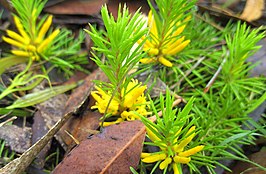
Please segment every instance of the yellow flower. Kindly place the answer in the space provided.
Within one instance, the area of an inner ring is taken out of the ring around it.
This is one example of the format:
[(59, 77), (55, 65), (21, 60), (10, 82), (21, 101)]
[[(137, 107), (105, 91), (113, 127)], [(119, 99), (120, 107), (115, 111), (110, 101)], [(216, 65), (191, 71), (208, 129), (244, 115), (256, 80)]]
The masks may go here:
[[(90, 108), (94, 109), (96, 108), (98, 109), (100, 113), (105, 113), (105, 111), (111, 98), (111, 95), (107, 93), (98, 87), (96, 87), (97, 91), (92, 91), (91, 94), (96, 101), (95, 105)], [(110, 103), (108, 108), (107, 113), (114, 115), (118, 114), (119, 104), (119, 102), (114, 98)]]
[[(188, 164), (191, 160), (191, 156), (201, 151), (204, 147), (203, 145), (200, 145), (187, 150), (184, 150), (187, 145), (191, 142), (195, 135), (195, 126), (192, 126), (186, 134), (185, 136), (186, 138), (181, 141), (181, 142), (177, 144), (178, 138), (177, 138), (172, 142), (167, 142), (167, 143), (155, 135), (155, 133), (150, 130), (150, 129), (146, 127), (147, 133), (151, 141), (155, 142), (159, 142), (161, 151), (160, 152), (150, 153), (142, 153), (141, 156), (142, 161), (146, 163), (153, 163), (159, 161), (160, 161), (159, 169), (163, 170), (170, 165), (172, 166), (174, 173), (174, 174), (178, 174), (180, 173), (178, 168), (180, 164)], [(171, 149), (174, 153), (175, 154), (169, 153), (167, 149)], [(181, 128), (176, 134), (174, 135), (178, 135), (181, 131)], [(153, 129), (157, 131), (155, 128)]]
[[(182, 33), (186, 26), (185, 24), (181, 25), (180, 21), (170, 27), (171, 28), (162, 39), (161, 37), (160, 39), (156, 23), (153, 16), (152, 11), (150, 11), (148, 17), (148, 26), (150, 29), (150, 33), (149, 31), (150, 38), (146, 39), (147, 38), (143, 37), (138, 42), (142, 42), (145, 38), (146, 40), (143, 46), (143, 50), (148, 52), (148, 57), (146, 58), (141, 59), (140, 62), (145, 64), (158, 62), (168, 67), (172, 67), (173, 65), (166, 57), (175, 55), (183, 50), (190, 42), (190, 40), (185, 40), (184, 36), (181, 37), (180, 34)], [(184, 20), (185, 23), (188, 19), (188, 18)]]
[[(17, 16), (14, 16), (14, 21), (18, 31), (18, 33), (15, 32), (10, 30), (7, 30), (7, 36), (9, 37), (3, 36), (3, 40), (11, 45), (15, 47), (15, 49), (11, 51), (11, 53), (17, 56), (22, 57), (28, 57), (32, 59), (34, 62), (34, 60), (38, 61), (40, 58), (41, 54), (43, 54), (50, 45), (50, 44), (55, 38), (59, 33), (60, 32), (59, 28), (54, 31), (46, 38), (45, 37), (52, 23), (52, 16), (50, 15), (43, 24), (37, 32), (37, 30), (35, 26), (32, 29), (31, 33), (25, 30), (20, 20)], [(34, 16), (35, 12), (33, 9), (33, 14)]]
[(152, 114), (146, 110), (146, 109), (148, 102), (146, 101), (146, 97), (144, 96), (144, 92), (147, 87), (146, 86), (140, 86), (142, 85), (138, 81), (133, 79), (129, 84), (128, 84), (126, 89), (123, 88), (121, 91), (120, 97), (113, 97), (113, 98), (110, 103), (108, 108), (107, 108), (109, 102), (111, 98), (112, 94), (104, 91), (101, 88), (97, 87), (96, 88), (97, 91), (92, 91), (91, 93), (93, 97), (96, 101), (95, 105), (90, 108), (94, 109), (98, 109), (99, 112), (103, 114), (106, 111), (107, 114), (111, 114), (113, 116), (121, 116), (116, 121), (110, 122), (105, 122), (103, 126), (107, 126), (112, 124), (116, 124), (126, 120), (130, 121), (140, 119), (138, 115), (139, 114), (143, 116), (146, 116), (150, 114)]

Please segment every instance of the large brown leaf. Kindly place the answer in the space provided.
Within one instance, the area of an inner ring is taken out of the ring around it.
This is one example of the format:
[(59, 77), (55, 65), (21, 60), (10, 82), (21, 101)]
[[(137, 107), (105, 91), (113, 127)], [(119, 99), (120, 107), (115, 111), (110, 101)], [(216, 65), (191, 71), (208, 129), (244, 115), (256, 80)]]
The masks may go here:
[(102, 133), (93, 136), (92, 138), (82, 141), (79, 146), (72, 150), (60, 164), (56, 168), (53, 172), (53, 174), (57, 174), (74, 173), (84, 174), (115, 173), (131, 173), (129, 167), (131, 166), (136, 168), (139, 162), (142, 149), (143, 142), (145, 137), (145, 126), (139, 121), (133, 121), (131, 122), (124, 122), (118, 125), (113, 125), (105, 128)]
[(247, 0), (244, 10), (240, 17), (240, 18), (250, 22), (251, 21), (253, 21), (259, 19), (261, 17), (262, 17), (265, 4), (264, 0)]
[(77, 0), (73, 1), (64, 1), (60, 3), (58, 3), (52, 6), (45, 8), (45, 11), (55, 14), (67, 14), (76, 15), (80, 14), (85, 15), (92, 15), (97, 14), (100, 10), (103, 4), (107, 3), (107, 0)]

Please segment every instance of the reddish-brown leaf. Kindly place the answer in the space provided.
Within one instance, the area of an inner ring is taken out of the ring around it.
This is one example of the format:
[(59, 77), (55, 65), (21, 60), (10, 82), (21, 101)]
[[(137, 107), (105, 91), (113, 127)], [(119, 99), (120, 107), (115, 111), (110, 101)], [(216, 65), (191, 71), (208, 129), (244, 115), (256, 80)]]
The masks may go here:
[[(91, 134), (95, 134), (96, 131), (95, 131), (99, 126), (100, 121), (99, 120), (102, 115), (98, 112), (94, 112), (87, 110), (85, 113), (79, 116), (75, 116), (70, 118), (68, 122), (61, 128), (59, 132), (61, 136), (61, 137), (67, 146), (67, 151), (73, 148), (76, 144), (76, 143), (72, 137), (71, 136), (73, 136), (76, 140), (80, 142), (84, 140)], [(70, 137), (66, 132), (66, 131), (71, 135)]]
[(262, 17), (265, 4), (264, 0), (247, 0), (246, 3), (243, 13), (240, 16), (240, 18), (250, 22), (251, 21), (253, 21), (259, 19), (261, 17)]
[(73, 1), (64, 1), (60, 3), (58, 3), (52, 6), (45, 8), (45, 11), (55, 14), (68, 14), (75, 15), (79, 14), (86, 15), (90, 15), (97, 14), (100, 10), (103, 4), (107, 3), (107, 0), (77, 0)]
[(126, 4), (129, 9), (130, 13), (134, 13), (135, 12), (140, 8), (141, 8), (141, 12), (144, 13), (148, 14), (149, 8), (149, 6), (146, 0), (136, 0), (138, 1), (132, 0), (119, 0), (121, 1), (113, 0), (109, 0), (108, 7), (108, 9), (116, 19), (118, 10), (119, 3), (122, 4)]
[(53, 174), (76, 173), (83, 174), (88, 174), (111, 173), (124, 173), (122, 174), (130, 173), (130, 166), (136, 168), (139, 162), (142, 149), (143, 143), (145, 136), (145, 126), (139, 121), (133, 121), (131, 122), (124, 122), (118, 125), (113, 125), (105, 128), (102, 133), (92, 136), (92, 138), (83, 141), (67, 155), (63, 161), (57, 166), (53, 172)]
[[(85, 103), (78, 109), (80, 110), (76, 112), (75, 116), (71, 117), (65, 125), (60, 129), (59, 134), (60, 136), (63, 140), (66, 146), (66, 150), (72, 149), (72, 147), (76, 144), (74, 141), (73, 136), (77, 141), (81, 141), (85, 139), (89, 135), (96, 129), (99, 127), (99, 119), (102, 115), (97, 112), (93, 112), (89, 109), (95, 102), (93, 98), (89, 96), (88, 101), (90, 103)], [(98, 69), (84, 79), (84, 81), (71, 95), (68, 103), (66, 107), (66, 113), (68, 112), (67, 110), (70, 109), (71, 111), (71, 107), (75, 106), (79, 104), (81, 99), (84, 100), (90, 95), (91, 90), (94, 86), (93, 80), (98, 79), (96, 80), (107, 81), (107, 78), (102, 71)], [(78, 81), (81, 79), (78, 77), (74, 77), (70, 80), (73, 81)], [(72, 137), (68, 136), (70, 134)]]

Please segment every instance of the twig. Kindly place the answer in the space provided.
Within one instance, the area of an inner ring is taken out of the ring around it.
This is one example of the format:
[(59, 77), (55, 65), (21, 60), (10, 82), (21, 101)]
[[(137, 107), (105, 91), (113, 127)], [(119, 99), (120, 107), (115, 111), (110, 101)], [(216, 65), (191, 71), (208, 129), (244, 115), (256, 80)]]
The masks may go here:
[(206, 86), (204, 90), (204, 93), (208, 92), (210, 88), (219, 74), (221, 71), (223, 66), (226, 61), (226, 59), (225, 57), (217, 70), (211, 79)]
[(14, 116), (10, 118), (5, 121), (0, 123), (0, 127), (1, 127), (8, 123), (9, 122), (16, 120), (17, 118), (18, 117)]

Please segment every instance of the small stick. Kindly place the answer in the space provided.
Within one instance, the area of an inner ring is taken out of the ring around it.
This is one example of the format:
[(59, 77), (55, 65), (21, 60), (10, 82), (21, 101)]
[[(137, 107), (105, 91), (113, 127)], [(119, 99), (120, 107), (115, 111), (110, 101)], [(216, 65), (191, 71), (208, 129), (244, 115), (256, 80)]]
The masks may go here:
[(8, 123), (9, 122), (16, 120), (17, 118), (18, 117), (14, 116), (10, 118), (5, 121), (0, 123), (0, 127), (1, 127)]
[(223, 66), (226, 61), (226, 59), (223, 59), (222, 63), (221, 64), (211, 79), (206, 86), (204, 90), (204, 93), (207, 93), (214, 82), (217, 77), (221, 71)]

